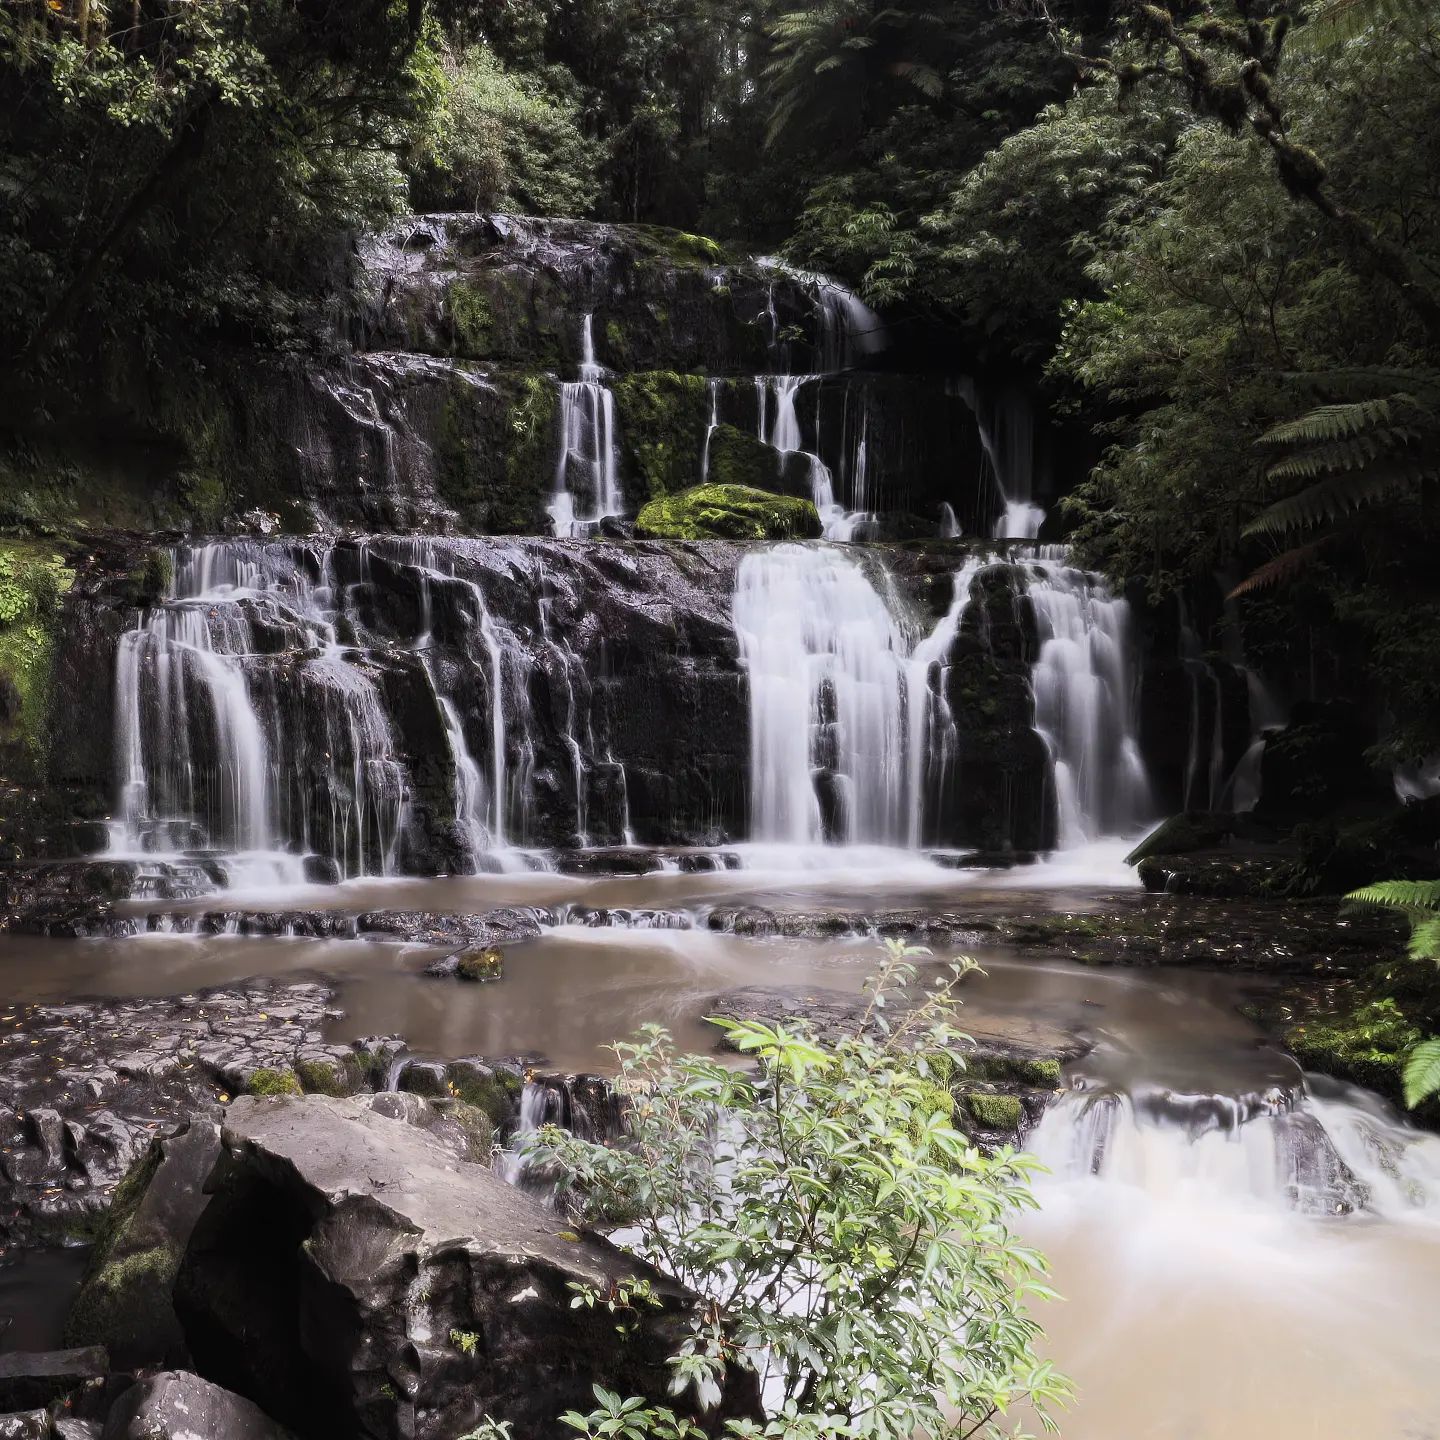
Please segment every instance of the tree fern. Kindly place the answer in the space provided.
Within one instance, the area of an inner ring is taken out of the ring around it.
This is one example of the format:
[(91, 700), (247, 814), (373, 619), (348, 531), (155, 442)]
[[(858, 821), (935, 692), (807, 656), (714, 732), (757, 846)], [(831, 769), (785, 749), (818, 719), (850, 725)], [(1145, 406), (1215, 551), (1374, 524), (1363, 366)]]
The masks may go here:
[(1325, 477), (1297, 493), (1272, 504), (1245, 527), (1244, 535), (1282, 534), (1337, 521), (1352, 513), (1414, 490), (1422, 481), (1436, 474), (1434, 466), (1414, 466), (1398, 464), (1373, 464), (1360, 469), (1346, 470)]
[[(1301, 377), (1310, 388), (1330, 392), (1330, 399), (1270, 428), (1259, 443), (1286, 451), (1268, 467), (1267, 477), (1276, 487), (1301, 481), (1303, 488), (1274, 501), (1253, 518), (1241, 532), (1248, 536), (1277, 537), (1332, 527), (1355, 513), (1406, 504), (1440, 473), (1440, 372), (1389, 367), (1343, 369), (1320, 376)], [(1231, 593), (1241, 595), (1294, 577), (1318, 546), (1294, 546), (1257, 569)]]
[(1407, 1059), (1403, 1077), (1405, 1103), (1412, 1109), (1428, 1098), (1440, 1093), (1440, 1038), (1433, 1038), (1417, 1045)]
[(1382, 396), (1361, 401), (1321, 405), (1296, 418), (1273, 427), (1262, 438), (1262, 443), (1279, 444), (1312, 444), (1360, 434), (1378, 421), (1389, 419), (1392, 411), (1393, 396)]

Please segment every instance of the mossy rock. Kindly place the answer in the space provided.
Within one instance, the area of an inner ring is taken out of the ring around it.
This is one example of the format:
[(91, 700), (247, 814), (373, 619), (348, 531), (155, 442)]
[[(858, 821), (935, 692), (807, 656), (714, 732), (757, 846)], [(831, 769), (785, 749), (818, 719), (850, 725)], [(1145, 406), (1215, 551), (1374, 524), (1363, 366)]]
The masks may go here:
[(362, 1088), (363, 1077), (358, 1062), (352, 1061), (345, 1063), (331, 1060), (301, 1059), (296, 1062), (295, 1077), (305, 1093), (318, 1094), (339, 1098), (352, 1095)]
[(67, 1315), (62, 1341), (66, 1346), (104, 1345), (117, 1368), (173, 1363), (185, 1358), (184, 1336), (171, 1302), (172, 1286), (191, 1232), (208, 1199), (203, 1188), (219, 1153), (219, 1128), (212, 1122), (194, 1119), (176, 1135), (151, 1143), (118, 1184), (90, 1254), (90, 1265)]
[(813, 502), (739, 485), (706, 484), (646, 503), (636, 520), (636, 534), (642, 538), (677, 540), (770, 540), (819, 538), (822, 526)]
[(709, 237), (660, 226), (632, 224), (623, 227), (623, 232), (635, 242), (637, 250), (681, 267), (697, 267), (706, 269), (727, 264), (732, 258), (720, 243)]
[(723, 423), (717, 426), (710, 438), (708, 479), (711, 483), (746, 486), (750, 488), (775, 491), (779, 469), (779, 452), (731, 424)]
[(0, 774), (13, 781), (32, 784), (44, 778), (50, 747), (52, 686), (62, 597), (73, 581), (74, 573), (50, 547), (26, 542), (0, 542)]
[(979, 1056), (970, 1058), (967, 1065), (967, 1076), (975, 1080), (999, 1084), (1017, 1084), (1036, 1089), (1054, 1090), (1059, 1088), (1061, 1073), (1060, 1060), (1047, 1058), (1037, 1059), (1003, 1056)]
[(296, 1073), (289, 1069), (261, 1068), (252, 1073), (246, 1085), (246, 1092), (257, 1097), (270, 1098), (281, 1096), (299, 1096), (303, 1094), (301, 1082)]
[(709, 413), (706, 381), (703, 376), (659, 371), (651, 371), (620, 376), (611, 385), (617, 411), (617, 424), (626, 462), (626, 488), (633, 503), (677, 493), (699, 477)]
[(1019, 1098), (1013, 1096), (974, 1092), (964, 1097), (966, 1107), (977, 1125), (987, 1130), (1003, 1132), (1017, 1132), (1024, 1120), (1024, 1108)]
[(458, 513), (463, 530), (484, 534), (531, 534), (545, 531), (546, 507), (553, 489), (557, 455), (559, 390), (550, 375), (533, 371), (503, 372), (490, 376), (460, 368), (446, 384), (435, 449), (437, 488), (441, 499)]
[(462, 952), (458, 958), (456, 974), (462, 980), (474, 982), (490, 981), (502, 978), (504, 973), (504, 953), (499, 947), (473, 947)]
[(513, 1078), (503, 1072), (494, 1071), (476, 1061), (456, 1061), (446, 1068), (446, 1083), (449, 1094), (458, 1101), (484, 1114), (495, 1128), (509, 1124), (515, 1113), (515, 1095), (520, 1082), (510, 1083)]
[(473, 1163), (489, 1164), (494, 1148), (498, 1125), (486, 1109), (455, 1097), (437, 1099), (434, 1103), (439, 1110), (454, 1120), (465, 1134), (468, 1147), (468, 1157)]

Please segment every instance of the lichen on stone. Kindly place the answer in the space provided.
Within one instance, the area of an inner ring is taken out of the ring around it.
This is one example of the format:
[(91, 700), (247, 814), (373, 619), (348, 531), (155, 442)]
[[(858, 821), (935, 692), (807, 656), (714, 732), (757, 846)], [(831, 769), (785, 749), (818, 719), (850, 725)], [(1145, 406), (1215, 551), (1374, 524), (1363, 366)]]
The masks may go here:
[(260, 1097), (299, 1096), (304, 1093), (299, 1079), (294, 1071), (287, 1069), (262, 1068), (255, 1071), (250, 1077), (246, 1087), (248, 1093)]

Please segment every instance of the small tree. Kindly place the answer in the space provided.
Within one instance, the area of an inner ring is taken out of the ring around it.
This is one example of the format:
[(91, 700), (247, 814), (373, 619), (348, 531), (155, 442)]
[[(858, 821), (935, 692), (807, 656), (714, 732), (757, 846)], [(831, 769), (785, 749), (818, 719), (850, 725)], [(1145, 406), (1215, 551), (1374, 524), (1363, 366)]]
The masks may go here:
[[(625, 1219), (619, 1243), (692, 1287), (703, 1298), (684, 1346), (672, 1359), (672, 1393), (702, 1410), (717, 1397), (726, 1365), (757, 1372), (768, 1421), (729, 1420), (724, 1434), (818, 1440), (822, 1437), (957, 1437), (1023, 1433), (1022, 1404), (1049, 1430), (1048, 1408), (1064, 1400), (1069, 1387), (1034, 1350), (1040, 1331), (1024, 1302), (1047, 1297), (1042, 1258), (1010, 1235), (1010, 1216), (1033, 1203), (1027, 1182), (1036, 1162), (1009, 1149), (985, 1155), (952, 1123), (951, 1080), (965, 1067), (964, 1038), (955, 1027), (956, 987), (973, 962), (960, 966), (915, 1003), (915, 952), (893, 942), (861, 1018), (837, 1037), (822, 1037), (814, 1024), (716, 1021), (733, 1047), (757, 1063), (743, 1070), (700, 1056), (677, 1056), (665, 1030), (647, 1026), (637, 1043), (617, 1045), (628, 1126), (624, 1142), (605, 1147), (550, 1128), (539, 1137), (538, 1151), (565, 1175), (583, 1219)], [(595, 1411), (562, 1417), (582, 1436), (690, 1440), (706, 1432), (671, 1409), (598, 1391)], [(644, 1289), (612, 1297), (581, 1290), (573, 1304), (610, 1306), (621, 1325), (647, 1301)]]

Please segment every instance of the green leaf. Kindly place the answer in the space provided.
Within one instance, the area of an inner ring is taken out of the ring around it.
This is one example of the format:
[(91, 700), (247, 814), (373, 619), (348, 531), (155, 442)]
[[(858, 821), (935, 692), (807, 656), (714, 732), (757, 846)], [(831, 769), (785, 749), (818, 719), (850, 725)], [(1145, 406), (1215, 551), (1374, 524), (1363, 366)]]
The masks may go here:
[(1440, 1038), (1434, 1038), (1417, 1045), (1407, 1059), (1403, 1077), (1405, 1101), (1407, 1106), (1412, 1109), (1428, 1098), (1440, 1093)]

